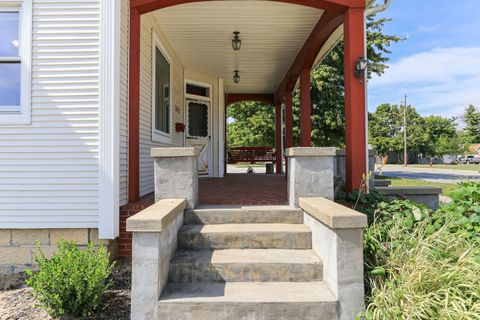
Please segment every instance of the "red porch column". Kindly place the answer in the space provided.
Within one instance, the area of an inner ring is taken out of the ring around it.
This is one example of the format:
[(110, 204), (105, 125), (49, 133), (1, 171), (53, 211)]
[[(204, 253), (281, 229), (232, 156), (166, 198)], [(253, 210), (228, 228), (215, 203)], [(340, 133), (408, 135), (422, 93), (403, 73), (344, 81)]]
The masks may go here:
[(282, 154), (282, 119), (281, 104), (282, 103), (278, 102), (275, 105), (275, 113), (276, 117), (275, 124), (276, 140), (275, 138), (276, 144), (276, 174), (281, 174), (282, 172), (282, 165), (283, 161)]
[(300, 128), (301, 136), (300, 143), (301, 147), (311, 147), (311, 105), (310, 82), (310, 69), (305, 69), (301, 70), (300, 77)]
[(364, 33), (364, 8), (348, 8), (344, 17), (344, 40), (345, 44), (344, 51), (345, 56), (344, 60), (345, 102), (346, 144), (346, 185), (347, 191), (351, 191), (360, 187), (363, 175), (367, 170), (367, 153), (365, 88), (366, 82), (365, 76), (360, 78), (355, 77), (354, 73), (356, 61), (365, 54)]
[(140, 63), (140, 30), (141, 26), (140, 21), (140, 14), (137, 8), (132, 7), (130, 11), (130, 32), (129, 63), (129, 93), (128, 138), (128, 199), (130, 203), (139, 200), (139, 109)]
[(285, 118), (286, 144), (286, 148), (290, 148), (293, 147), (293, 99), (292, 92), (287, 92), (285, 96)]

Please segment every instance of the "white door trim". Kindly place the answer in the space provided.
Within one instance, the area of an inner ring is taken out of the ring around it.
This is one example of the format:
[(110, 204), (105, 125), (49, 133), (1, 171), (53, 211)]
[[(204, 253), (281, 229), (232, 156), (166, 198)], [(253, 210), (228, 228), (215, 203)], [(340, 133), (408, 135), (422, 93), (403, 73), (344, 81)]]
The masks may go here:
[[(200, 81), (184, 78), (184, 87), (185, 105), (184, 120), (185, 126), (184, 143), (185, 147), (187, 145), (186, 141), (188, 132), (188, 102), (190, 101), (202, 103), (208, 102), (208, 112), (209, 140), (209, 145), (210, 145), (208, 165), (209, 165), (209, 171), (208, 175), (204, 175), (199, 177), (214, 177), (214, 168), (213, 164), (215, 144), (214, 141), (214, 126), (212, 109), (213, 107), (213, 88), (212, 84)], [(191, 94), (188, 94), (186, 91), (187, 84), (191, 84), (207, 88), (209, 89), (209, 97), (205, 97)]]

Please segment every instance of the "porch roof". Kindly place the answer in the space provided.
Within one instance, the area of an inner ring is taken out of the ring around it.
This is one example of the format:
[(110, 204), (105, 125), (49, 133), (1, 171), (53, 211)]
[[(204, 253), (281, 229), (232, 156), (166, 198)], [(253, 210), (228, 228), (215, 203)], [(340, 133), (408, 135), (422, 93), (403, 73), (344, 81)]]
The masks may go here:
[[(293, 4), (274, 1), (248, 1), (216, 1), (196, 2), (164, 8), (151, 13), (185, 67), (200, 72), (217, 75), (225, 79), (226, 91), (230, 93), (276, 93), (287, 73), (294, 63), (299, 53), (319, 21), (325, 11), (320, 9)], [(323, 57), (342, 35), (343, 28), (341, 24), (330, 36), (318, 53), (316, 61)], [(242, 44), (240, 51), (233, 51), (231, 44), (234, 31), (239, 31)], [(232, 78), (235, 70), (240, 70), (241, 82), (235, 85)]]

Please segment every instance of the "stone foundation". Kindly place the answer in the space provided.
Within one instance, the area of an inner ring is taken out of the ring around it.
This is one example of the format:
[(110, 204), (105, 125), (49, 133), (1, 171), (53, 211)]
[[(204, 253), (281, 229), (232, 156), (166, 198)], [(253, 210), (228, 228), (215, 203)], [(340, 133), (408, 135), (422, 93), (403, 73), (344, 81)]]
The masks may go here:
[(100, 240), (98, 237), (98, 229), (81, 229), (0, 229), (0, 289), (14, 286), (19, 274), (27, 268), (35, 267), (34, 254), (37, 250), (36, 242), (39, 241), (41, 249), (47, 257), (52, 256), (56, 250), (58, 242), (63, 239), (69, 241), (74, 241), (81, 247), (86, 247), (87, 243), (104, 244), (109, 252), (112, 260), (117, 257), (117, 240)]

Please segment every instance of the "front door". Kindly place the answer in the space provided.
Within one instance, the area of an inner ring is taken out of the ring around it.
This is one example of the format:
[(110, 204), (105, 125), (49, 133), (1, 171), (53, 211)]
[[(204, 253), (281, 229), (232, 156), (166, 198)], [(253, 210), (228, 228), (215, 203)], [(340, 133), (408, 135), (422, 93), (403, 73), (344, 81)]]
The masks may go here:
[(210, 103), (205, 101), (187, 100), (186, 103), (187, 117), (186, 140), (186, 145), (192, 147), (199, 149), (198, 166), (199, 176), (210, 176), (211, 169), (210, 166), (211, 157), (210, 144), (210, 132), (209, 111)]

